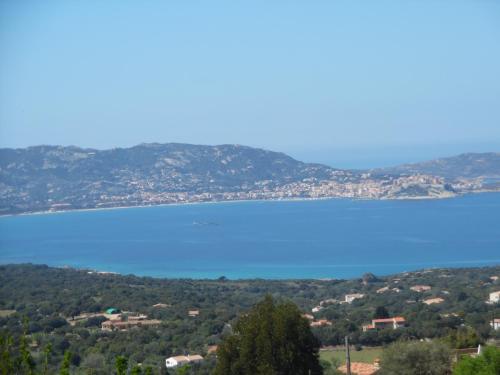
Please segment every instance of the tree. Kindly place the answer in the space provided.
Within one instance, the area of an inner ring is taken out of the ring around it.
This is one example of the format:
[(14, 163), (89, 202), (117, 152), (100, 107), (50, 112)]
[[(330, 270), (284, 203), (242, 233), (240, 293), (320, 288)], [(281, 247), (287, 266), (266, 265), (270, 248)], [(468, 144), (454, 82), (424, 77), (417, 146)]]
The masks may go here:
[(413, 342), (398, 342), (393, 344), (384, 351), (381, 358), (381, 375), (399, 375), (403, 374), (408, 375), (445, 375), (451, 373), (450, 349), (442, 343), (432, 342), (423, 342), (415, 341)]
[(500, 374), (500, 349), (493, 347), (486, 347), (481, 355), (475, 358), (468, 356), (464, 356), (457, 364), (453, 372), (454, 375), (496, 375)]
[(373, 318), (376, 319), (382, 319), (389, 318), (389, 314), (387, 310), (384, 306), (378, 306), (375, 311)]
[(460, 327), (459, 329), (451, 332), (446, 339), (450, 346), (457, 349), (466, 348), (477, 347), (481, 343), (481, 339), (477, 333), (473, 328), (467, 327)]
[(0, 337), (0, 347), (1, 351), (0, 356), (1, 354), (0, 361), (0, 375), (8, 375), (14, 372), (14, 365), (12, 359), (11, 352), (13, 345), (13, 338), (9, 335), (1, 336)]
[(234, 329), (234, 333), (223, 340), (217, 351), (217, 362), (214, 375), (266, 375), (270, 374), (283, 375), (287, 374), (308, 375), (315, 375), (322, 374), (322, 368), (319, 362), (319, 341), (313, 336), (307, 320), (303, 318), (297, 306), (292, 303), (286, 303), (276, 304), (271, 296), (266, 296), (264, 300), (256, 305), (249, 313), (240, 318)]
[(43, 352), (44, 356), (43, 357), (43, 367), (42, 374), (44, 375), (48, 374), (48, 370), (50, 359), (52, 352), (52, 347), (51, 343), (48, 343)]
[(142, 373), (141, 367), (138, 365), (134, 365), (131, 370), (130, 374), (133, 375), (141, 375)]
[(28, 329), (29, 325), (29, 321), (26, 317), (23, 320), (23, 333), (20, 338), (20, 344), (19, 351), (21, 355), (21, 367), (24, 371), (24, 373), (30, 375), (34, 374), (35, 365), (35, 361), (34, 361), (28, 348), (27, 339)]
[(126, 357), (122, 356), (117, 356), (115, 362), (116, 374), (119, 375), (125, 375), (128, 367), (128, 360)]
[(90, 373), (99, 373), (103, 371), (105, 367), (105, 359), (103, 355), (99, 353), (89, 353), (83, 360), (81, 364), (82, 369), (86, 369)]
[(71, 352), (67, 351), (64, 354), (63, 361), (61, 365), (61, 366), (59, 374), (62, 375), (69, 375), (70, 373), (69, 371), (71, 363), (71, 358), (72, 356)]

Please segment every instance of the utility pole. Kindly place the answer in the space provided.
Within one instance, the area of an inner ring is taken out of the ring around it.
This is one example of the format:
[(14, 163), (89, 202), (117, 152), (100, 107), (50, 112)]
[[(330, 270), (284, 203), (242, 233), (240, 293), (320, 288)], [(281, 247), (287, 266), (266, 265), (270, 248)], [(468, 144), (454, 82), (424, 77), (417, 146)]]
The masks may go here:
[(345, 336), (346, 355), (346, 373), (347, 375), (351, 375), (351, 368), (350, 353), (349, 344), (349, 340), (348, 336)]

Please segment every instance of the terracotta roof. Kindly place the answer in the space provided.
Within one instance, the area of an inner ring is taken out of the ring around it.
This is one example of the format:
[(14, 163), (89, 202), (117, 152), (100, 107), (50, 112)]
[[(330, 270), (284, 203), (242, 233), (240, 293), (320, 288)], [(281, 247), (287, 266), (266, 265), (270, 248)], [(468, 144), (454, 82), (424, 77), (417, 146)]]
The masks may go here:
[(423, 291), (430, 290), (431, 288), (431, 286), (427, 285), (415, 285), (409, 288), (411, 289), (411, 290), (419, 292), (419, 291)]
[(207, 348), (207, 354), (215, 354), (217, 352), (218, 346), (216, 345), (212, 345)]
[[(352, 362), (351, 365), (351, 373), (354, 375), (373, 375), (377, 373), (378, 371), (378, 367), (373, 364), (364, 363), (356, 362)], [(346, 365), (342, 365), (337, 369), (341, 372), (346, 374), (347, 370)]]
[(437, 297), (436, 298), (432, 298), (426, 299), (422, 302), (428, 305), (433, 304), (437, 304), (441, 303), (445, 301), (443, 298)]
[(332, 325), (332, 322), (329, 321), (325, 319), (321, 319), (317, 321), (311, 321), (310, 324), (311, 327), (315, 327), (328, 326)]
[(302, 318), (303, 317), (309, 320), (314, 320), (314, 316), (309, 314), (302, 314)]

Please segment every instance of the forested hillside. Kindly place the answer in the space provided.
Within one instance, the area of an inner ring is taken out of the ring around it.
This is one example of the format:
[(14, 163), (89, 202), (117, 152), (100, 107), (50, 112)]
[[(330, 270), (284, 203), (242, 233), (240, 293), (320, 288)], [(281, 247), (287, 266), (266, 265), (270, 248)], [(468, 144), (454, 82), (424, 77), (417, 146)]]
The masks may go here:
[[(314, 334), (323, 346), (343, 344), (344, 336), (349, 336), (352, 344), (359, 346), (381, 346), (399, 339), (418, 339), (442, 337), (454, 347), (468, 347), (499, 335), (490, 328), (491, 317), (500, 317), (500, 306), (486, 303), (491, 292), (500, 290), (500, 267), (465, 269), (439, 269), (407, 273), (380, 278), (369, 274), (360, 279), (348, 280), (226, 280), (178, 280), (91, 273), (81, 270), (52, 268), (32, 265), (0, 265), (0, 330), (17, 338), (21, 335), (23, 317), (28, 319), (29, 345), (35, 359), (41, 361), (43, 351), (50, 342), (53, 349), (52, 366), (58, 366), (65, 350), (74, 353), (72, 365), (75, 370), (94, 366), (95, 373), (109, 374), (117, 355), (125, 355), (131, 363), (141, 363), (159, 367), (168, 356), (187, 353), (197, 353), (206, 356), (210, 346), (219, 344), (221, 339), (232, 332), (232, 328), (240, 316), (268, 294), (280, 301), (292, 301), (305, 313), (310, 314), (315, 322), (327, 321), (332, 324), (311, 324)], [(133, 328), (123, 331), (103, 331), (101, 325), (105, 318), (96, 316), (72, 322), (72, 317), (86, 313), (101, 313), (111, 307), (135, 314), (143, 314), (160, 321), (158, 326)], [(405, 326), (399, 329), (387, 329), (364, 332), (362, 327), (379, 315), (400, 316), (406, 319)], [(211, 372), (215, 362), (214, 356), (208, 355), (202, 365), (196, 368), (196, 373), (203, 374)], [(364, 295), (346, 304), (346, 294)], [(439, 303), (427, 304), (423, 301), (441, 298)], [(414, 288), (423, 285), (431, 288), (419, 291)], [(198, 310), (198, 315), (190, 316), (189, 311)]]

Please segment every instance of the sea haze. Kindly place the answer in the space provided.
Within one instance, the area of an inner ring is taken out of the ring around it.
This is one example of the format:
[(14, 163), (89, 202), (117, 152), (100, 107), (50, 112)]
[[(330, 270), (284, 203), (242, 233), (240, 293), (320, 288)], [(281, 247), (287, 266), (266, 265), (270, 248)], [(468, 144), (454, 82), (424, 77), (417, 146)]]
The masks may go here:
[(379, 275), (432, 267), (458, 267), (500, 264), (500, 193), (471, 195), (445, 200), (386, 201), (376, 200), (258, 201), (149, 207), (4, 217), (0, 217), (0, 263), (41, 263), (53, 266), (66, 266), (161, 277), (216, 278), (222, 276), (234, 278), (348, 278), (371, 272)]

